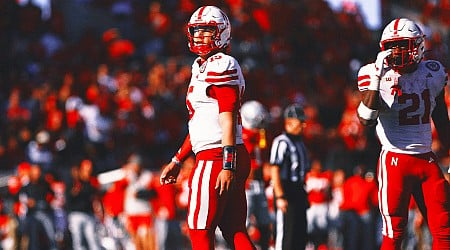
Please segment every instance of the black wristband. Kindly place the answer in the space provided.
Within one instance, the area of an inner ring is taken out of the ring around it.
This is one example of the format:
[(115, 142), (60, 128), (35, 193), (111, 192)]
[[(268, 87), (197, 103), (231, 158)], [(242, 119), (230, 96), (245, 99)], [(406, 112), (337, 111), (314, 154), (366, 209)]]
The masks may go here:
[(236, 150), (235, 146), (225, 146), (222, 148), (223, 158), (223, 167), (221, 167), (225, 170), (230, 170), (234, 172), (236, 169)]

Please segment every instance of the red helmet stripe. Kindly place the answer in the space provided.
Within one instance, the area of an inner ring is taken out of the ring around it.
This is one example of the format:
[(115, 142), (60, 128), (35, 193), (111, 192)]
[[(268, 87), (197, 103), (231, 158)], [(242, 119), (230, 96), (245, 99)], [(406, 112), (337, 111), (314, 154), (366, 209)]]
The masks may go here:
[(206, 8), (206, 6), (205, 6), (201, 7), (201, 9), (199, 11), (197, 18), (199, 20), (201, 20), (201, 15), (202, 17), (203, 12)]
[(394, 25), (394, 35), (397, 35), (398, 31), (398, 27), (400, 20), (401, 19), (396, 19)]

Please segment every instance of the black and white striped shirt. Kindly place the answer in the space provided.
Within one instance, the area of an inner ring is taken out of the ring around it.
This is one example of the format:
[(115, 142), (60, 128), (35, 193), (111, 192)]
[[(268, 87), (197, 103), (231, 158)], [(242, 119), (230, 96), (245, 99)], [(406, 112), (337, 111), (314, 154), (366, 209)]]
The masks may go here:
[(302, 185), (306, 173), (310, 168), (310, 163), (308, 157), (306, 148), (304, 144), (301, 136), (295, 136), (284, 133), (274, 138), (272, 145), (270, 157), (270, 164), (275, 165), (280, 167), (280, 177), (282, 182), (286, 182), (297, 183)]

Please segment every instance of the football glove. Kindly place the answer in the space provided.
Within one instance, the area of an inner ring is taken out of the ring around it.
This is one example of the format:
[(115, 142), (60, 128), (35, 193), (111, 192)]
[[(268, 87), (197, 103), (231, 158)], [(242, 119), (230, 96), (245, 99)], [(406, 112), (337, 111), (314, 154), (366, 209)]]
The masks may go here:
[(375, 62), (375, 68), (374, 75), (370, 75), (370, 83), (368, 87), (369, 90), (379, 91), (380, 81), (381, 77), (383, 73), (385, 59), (391, 55), (393, 50), (389, 49), (387, 50), (378, 52), (377, 58)]

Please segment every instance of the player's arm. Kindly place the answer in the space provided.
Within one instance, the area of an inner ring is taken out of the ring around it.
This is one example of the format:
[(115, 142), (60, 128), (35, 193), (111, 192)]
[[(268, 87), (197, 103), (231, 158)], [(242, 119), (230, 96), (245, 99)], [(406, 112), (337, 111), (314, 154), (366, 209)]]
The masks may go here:
[(286, 198), (286, 194), (282, 184), (281, 176), (280, 171), (281, 173), (281, 167), (284, 161), (284, 157), (287, 150), (289, 146), (285, 141), (275, 138), (272, 144), (270, 155), (270, 167), (271, 183), (273, 187), (275, 203), (276, 207), (282, 211), (282, 212), (286, 212), (287, 210), (288, 203)]
[(287, 210), (287, 206), (288, 204), (286, 198), (285, 192), (282, 186), (282, 184), (280, 176), (280, 167), (276, 165), (270, 165), (271, 180), (272, 182), (275, 202), (277, 209), (280, 209), (284, 214)]
[(358, 118), (361, 124), (365, 126), (372, 126), (376, 124), (376, 119), (377, 121), (379, 111), (380, 103), (378, 91), (371, 90), (367, 90), (367, 91), (362, 92), (362, 99), (358, 107)]
[(242, 79), (240, 79), (240, 68), (238, 62), (232, 57), (220, 53), (211, 57), (212, 60), (209, 66), (205, 81), (211, 85), (207, 89), (207, 95), (217, 100), (219, 112), (219, 125), (221, 126), (222, 134), (221, 140), (223, 156), (223, 161), (222, 170), (219, 174), (216, 184), (216, 189), (218, 189), (220, 194), (224, 191), (228, 190), (232, 180), (234, 177), (234, 172), (236, 168), (236, 137), (235, 139), (236, 131), (237, 117), (239, 105), (240, 91), (239, 87), (241, 84)]
[(436, 105), (434, 111), (433, 109), (432, 117), (436, 130), (438, 134), (439, 141), (441, 142), (442, 147), (441, 151), (445, 154), (449, 154), (450, 134), (450, 126), (447, 108), (444, 97), (445, 95), (445, 87), (441, 92), (436, 98)]
[(280, 167), (276, 165), (270, 165), (271, 180), (272, 180), (273, 189), (275, 197), (273, 198), (277, 199), (281, 198), (285, 198), (285, 193), (282, 186), (281, 182), (280, 173)]
[(380, 83), (381, 77), (383, 74), (384, 64), (385, 58), (391, 54), (391, 50), (379, 52), (375, 63), (367, 65), (361, 68), (358, 74), (358, 87), (362, 95), (362, 99), (358, 107), (357, 112), (359, 120), (363, 125), (367, 126), (371, 126), (375, 125), (377, 120), (381, 103), (379, 95)]
[(229, 189), (231, 182), (234, 176), (234, 172), (236, 169), (236, 134), (237, 114), (239, 102), (239, 90), (237, 85), (211, 85), (207, 93), (212, 97), (217, 99), (219, 108), (219, 121), (222, 131), (222, 140), (223, 162), (223, 169), (219, 175), (216, 184), (216, 188), (220, 189), (220, 194)]
[(161, 185), (167, 184), (171, 184), (176, 183), (176, 180), (179, 174), (181, 166), (181, 162), (182, 162), (192, 154), (192, 145), (190, 139), (190, 135), (188, 134), (185, 139), (182, 145), (175, 155), (169, 163), (163, 167), (162, 172), (161, 170), (160, 181)]
[(185, 139), (182, 145), (173, 157), (171, 161), (178, 165), (179, 165), (185, 160), (192, 154), (192, 145), (190, 139), (190, 135), (188, 134)]
[(220, 86), (215, 86), (215, 92), (218, 100), (219, 106), (219, 122), (223, 132), (222, 139), (222, 146), (234, 146), (236, 141), (236, 133), (237, 113), (239, 101), (239, 93), (238, 86), (234, 85), (224, 85)]

